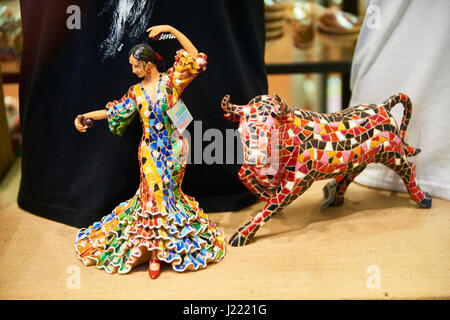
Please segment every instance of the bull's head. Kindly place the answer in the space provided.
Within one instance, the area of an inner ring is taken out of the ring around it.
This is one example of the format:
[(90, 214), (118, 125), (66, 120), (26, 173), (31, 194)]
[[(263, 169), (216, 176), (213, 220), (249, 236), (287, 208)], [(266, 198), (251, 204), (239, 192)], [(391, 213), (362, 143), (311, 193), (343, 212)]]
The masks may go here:
[(225, 116), (228, 120), (239, 122), (239, 130), (241, 134), (241, 139), (244, 151), (244, 162), (250, 165), (261, 166), (274, 165), (275, 160), (278, 165), (278, 132), (276, 129), (276, 118), (288, 115), (291, 111), (290, 107), (275, 94), (273, 96), (265, 95), (258, 96), (253, 99), (246, 105), (237, 105), (230, 103), (230, 96), (226, 95), (223, 99), (221, 105), (225, 112)]

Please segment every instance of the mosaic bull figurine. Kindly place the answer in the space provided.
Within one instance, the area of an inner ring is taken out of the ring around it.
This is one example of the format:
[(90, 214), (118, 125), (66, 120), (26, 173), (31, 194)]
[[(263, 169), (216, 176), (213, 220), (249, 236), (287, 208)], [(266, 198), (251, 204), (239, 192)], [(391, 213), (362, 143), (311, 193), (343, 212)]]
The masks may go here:
[[(264, 223), (306, 191), (314, 181), (333, 178), (323, 189), (325, 198), (321, 208), (343, 205), (345, 191), (356, 176), (364, 170), (369, 163), (382, 163), (400, 175), (412, 199), (423, 208), (430, 208), (432, 203), (431, 195), (421, 190), (415, 178), (415, 165), (407, 158), (419, 153), (420, 149), (409, 146), (404, 140), (412, 109), (411, 100), (404, 94), (397, 94), (380, 104), (368, 104), (351, 107), (335, 113), (317, 113), (301, 109), (292, 109), (276, 95), (258, 95), (246, 105), (237, 105), (230, 103), (230, 95), (225, 96), (221, 104), (227, 119), (238, 122), (244, 151), (244, 163), (238, 173), (240, 179), (248, 189), (257, 195), (266, 205), (255, 217), (236, 232), (228, 242), (233, 246), (244, 246)], [(390, 111), (398, 102), (404, 105), (404, 113), (400, 129)]]

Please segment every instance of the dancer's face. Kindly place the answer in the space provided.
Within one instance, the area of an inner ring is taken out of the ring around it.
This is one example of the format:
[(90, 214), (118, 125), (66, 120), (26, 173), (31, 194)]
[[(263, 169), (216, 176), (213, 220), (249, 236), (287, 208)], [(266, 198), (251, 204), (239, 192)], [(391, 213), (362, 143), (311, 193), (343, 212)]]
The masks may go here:
[(147, 73), (147, 69), (148, 71), (151, 67), (151, 62), (146, 63), (138, 60), (131, 55), (130, 55), (129, 59), (129, 63), (131, 64), (133, 73), (140, 78), (144, 78)]

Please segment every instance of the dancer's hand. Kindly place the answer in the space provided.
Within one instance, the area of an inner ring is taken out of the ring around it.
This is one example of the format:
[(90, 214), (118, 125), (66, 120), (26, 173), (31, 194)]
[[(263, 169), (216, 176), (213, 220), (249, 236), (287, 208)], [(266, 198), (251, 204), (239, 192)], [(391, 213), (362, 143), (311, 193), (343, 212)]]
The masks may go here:
[(88, 128), (88, 126), (84, 126), (81, 122), (83, 115), (79, 115), (75, 118), (74, 122), (75, 128), (80, 132), (86, 132), (86, 131)]
[(149, 32), (149, 38), (154, 38), (161, 34), (161, 33), (165, 33), (167, 32), (172, 34), (172, 33), (174, 29), (172, 26), (168, 25), (159, 25), (151, 27), (145, 31)]

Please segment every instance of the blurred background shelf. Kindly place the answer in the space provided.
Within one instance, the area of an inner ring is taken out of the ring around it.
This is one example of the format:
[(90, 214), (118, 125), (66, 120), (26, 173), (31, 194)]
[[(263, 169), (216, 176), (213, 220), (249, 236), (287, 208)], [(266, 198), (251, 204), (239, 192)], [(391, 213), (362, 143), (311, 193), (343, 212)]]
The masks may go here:
[(322, 31), (318, 26), (317, 10), (311, 8), (323, 8), (335, 5), (362, 21), (361, 7), (364, 7), (362, 1), (354, 0), (328, 1), (304, 1), (266, 0), (266, 44), (265, 59), (269, 83), (269, 93), (280, 92), (287, 94), (287, 102), (295, 106), (319, 112), (334, 112), (348, 107), (351, 95), (350, 88), (350, 75), (353, 57), (358, 37), (359, 31), (346, 34), (333, 34)]
[(20, 70), (20, 61), (18, 60), (15, 60), (11, 61), (2, 61), (0, 64), (2, 79), (4, 84), (17, 83), (19, 82)]
[[(357, 36), (340, 36), (336, 40), (336, 36), (324, 34), (319, 34), (314, 39), (310, 48), (306, 49), (299, 49), (295, 46), (292, 32), (285, 32), (282, 38), (274, 40), (267, 40), (266, 45), (265, 60), (269, 79), (271, 75), (290, 74), (317, 74), (321, 75), (316, 83), (316, 88), (320, 103), (314, 109), (319, 112), (323, 112), (338, 111), (327, 108), (327, 86), (329, 82), (329, 77), (331, 73), (338, 73), (340, 78), (341, 93), (341, 108), (346, 108), (349, 104), (351, 94), (349, 85), (351, 68), (353, 55), (357, 40)], [(288, 24), (285, 29), (290, 29)]]

